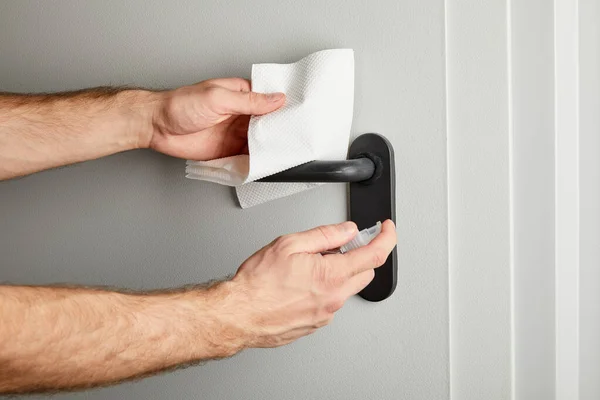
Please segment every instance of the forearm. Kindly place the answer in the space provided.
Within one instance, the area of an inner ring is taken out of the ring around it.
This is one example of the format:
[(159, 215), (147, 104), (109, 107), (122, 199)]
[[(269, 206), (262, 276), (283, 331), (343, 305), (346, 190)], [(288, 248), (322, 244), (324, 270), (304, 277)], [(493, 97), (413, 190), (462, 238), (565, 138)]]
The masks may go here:
[(98, 88), (79, 92), (39, 95), (0, 94), (0, 180), (16, 177), (45, 169), (97, 158), (119, 152), (148, 146), (148, 133), (152, 131), (153, 115), (157, 103), (158, 93), (140, 90), (119, 90), (107, 88)]
[(0, 286), (0, 393), (13, 393), (90, 387), (148, 374), (184, 363), (229, 356), (243, 348), (240, 337), (229, 323), (224, 309), (228, 294), (222, 283), (211, 288), (187, 290), (179, 293), (125, 294), (100, 290), (71, 288)]

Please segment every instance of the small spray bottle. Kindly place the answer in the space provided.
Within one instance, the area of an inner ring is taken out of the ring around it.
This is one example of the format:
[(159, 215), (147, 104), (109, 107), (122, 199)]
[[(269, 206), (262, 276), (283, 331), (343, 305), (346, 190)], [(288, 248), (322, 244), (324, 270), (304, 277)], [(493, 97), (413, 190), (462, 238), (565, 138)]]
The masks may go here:
[(382, 230), (382, 224), (378, 221), (375, 225), (369, 228), (361, 230), (351, 241), (340, 247), (339, 252), (343, 254), (351, 250), (368, 245)]

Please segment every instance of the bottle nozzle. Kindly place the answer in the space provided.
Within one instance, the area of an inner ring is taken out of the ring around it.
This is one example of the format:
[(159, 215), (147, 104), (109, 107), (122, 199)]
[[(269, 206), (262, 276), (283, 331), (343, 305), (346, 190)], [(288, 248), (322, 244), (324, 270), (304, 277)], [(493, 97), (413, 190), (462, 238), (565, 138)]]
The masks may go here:
[(368, 244), (381, 232), (382, 228), (382, 224), (378, 220), (377, 224), (369, 228), (360, 231), (351, 241), (340, 247), (340, 253), (345, 253), (351, 250), (364, 246)]

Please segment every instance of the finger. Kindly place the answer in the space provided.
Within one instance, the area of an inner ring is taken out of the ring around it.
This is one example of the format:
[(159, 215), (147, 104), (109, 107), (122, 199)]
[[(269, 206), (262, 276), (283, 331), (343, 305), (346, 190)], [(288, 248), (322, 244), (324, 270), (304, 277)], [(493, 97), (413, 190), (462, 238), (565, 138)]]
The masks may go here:
[(220, 97), (218, 106), (220, 106), (224, 114), (241, 115), (262, 115), (274, 111), (282, 106), (285, 101), (285, 95), (282, 93), (270, 93), (266, 94), (253, 92), (248, 92), (224, 91)]
[(363, 290), (373, 279), (375, 275), (374, 269), (369, 269), (353, 276), (347, 281), (343, 285), (340, 290), (340, 295), (344, 301)]
[(243, 92), (247, 92), (251, 91), (251, 85), (249, 80), (242, 78), (235, 77), (233, 78), (222, 78), (212, 79), (205, 82), (207, 84), (211, 86), (219, 86), (227, 89), (232, 91)]
[(289, 235), (283, 237), (283, 240), (288, 242), (289, 250), (293, 253), (317, 253), (336, 248), (350, 241), (358, 232), (355, 222), (347, 221), (340, 224), (320, 226), (310, 230)]
[(396, 235), (394, 223), (390, 220), (386, 220), (382, 225), (382, 230), (380, 234), (367, 245), (350, 251), (344, 254), (338, 254), (326, 255), (329, 264), (334, 268), (339, 269), (339, 273), (345, 276), (353, 276), (370, 269), (376, 268), (384, 264), (388, 256), (396, 245)]

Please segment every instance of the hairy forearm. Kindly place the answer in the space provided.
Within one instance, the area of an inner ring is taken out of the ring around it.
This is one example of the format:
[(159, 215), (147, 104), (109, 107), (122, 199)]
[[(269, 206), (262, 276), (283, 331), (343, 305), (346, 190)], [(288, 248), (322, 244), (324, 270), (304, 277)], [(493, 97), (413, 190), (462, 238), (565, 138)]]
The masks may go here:
[(153, 115), (158, 94), (141, 90), (122, 90), (110, 88), (97, 88), (76, 92), (42, 95), (0, 94), (0, 180), (7, 179), (54, 167), (97, 158), (119, 152), (147, 146), (147, 137), (152, 128)]
[(102, 290), (78, 288), (0, 286), (0, 393), (15, 393), (82, 388), (100, 385), (140, 376), (186, 363), (229, 356), (240, 350), (243, 345), (232, 321), (228, 321), (226, 306), (229, 294), (226, 283), (220, 283), (209, 288), (142, 294), (128, 294)]

